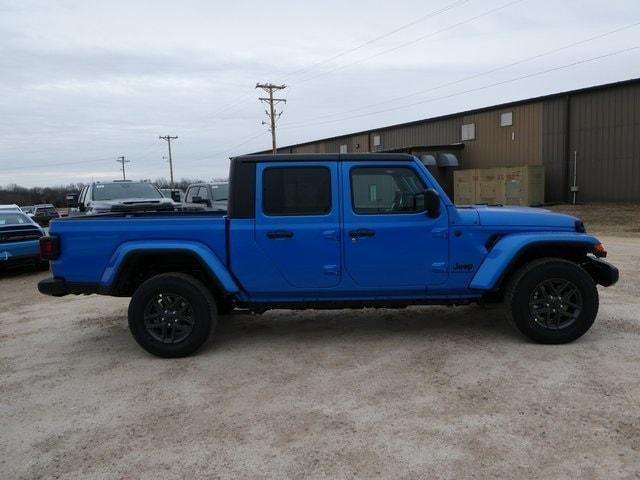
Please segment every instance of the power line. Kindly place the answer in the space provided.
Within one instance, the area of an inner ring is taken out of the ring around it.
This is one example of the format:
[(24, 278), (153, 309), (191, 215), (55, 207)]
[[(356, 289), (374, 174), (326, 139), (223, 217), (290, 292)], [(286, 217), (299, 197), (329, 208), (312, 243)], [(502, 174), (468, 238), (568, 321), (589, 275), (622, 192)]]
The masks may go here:
[(310, 122), (293, 126), (283, 127), (283, 129), (294, 129), (309, 126), (313, 126), (359, 118), (395, 111), (411, 107), (457, 96), (511, 83), (521, 80), (538, 76), (579, 65), (595, 61), (636, 50), (640, 49), (640, 45), (624, 49), (566, 64), (501, 81), (470, 89), (453, 93), (446, 95), (435, 97), (390, 108), (362, 114), (345, 117), (344, 118), (318, 122)]
[(206, 160), (210, 160), (212, 156), (220, 155), (223, 157), (225, 157), (236, 149), (240, 147), (245, 145), (251, 141), (257, 138), (264, 136), (266, 132), (262, 131), (260, 133), (247, 137), (238, 143), (230, 147), (218, 150), (210, 153), (205, 156), (189, 160), (189, 164), (197, 163)]
[[(267, 93), (269, 97), (259, 97), (260, 102), (269, 103), (269, 110), (265, 112), (270, 119), (269, 125), (272, 137), (272, 151), (275, 155), (277, 150), (276, 143), (276, 121), (281, 116), (282, 112), (277, 113), (275, 109), (276, 105), (280, 103), (286, 103), (286, 99), (278, 98), (274, 98), (274, 90), (282, 90), (287, 87), (284, 85), (275, 85), (270, 83), (264, 84), (257, 83), (255, 87), (257, 89), (261, 89)], [(263, 125), (268, 123), (262, 121)]]
[(122, 164), (122, 170), (123, 180), (126, 180), (125, 167), (125, 163), (130, 163), (130, 160), (126, 160), (125, 157), (126, 156), (120, 156), (116, 161)]
[(388, 37), (405, 29), (446, 12), (464, 4), (469, 2), (471, 0), (457, 0), (441, 8), (426, 14), (412, 21), (395, 28), (383, 34), (373, 38), (358, 45), (340, 52), (330, 57), (286, 74), (286, 79), (306, 71), (316, 68), (321, 65), (325, 64), (359, 50), (380, 40)]
[[(286, 79), (314, 69), (320, 66), (342, 57), (359, 50), (378, 41), (431, 18), (435, 17), (471, 1), (472, 0), (456, 0), (448, 5), (424, 15), (412, 21), (395, 28), (383, 34), (373, 38), (356, 46), (340, 52), (330, 57), (307, 66), (302, 67), (296, 70), (285, 74)], [(229, 110), (237, 105), (243, 100), (251, 96), (250, 92), (238, 96), (220, 108), (215, 110), (212, 114), (205, 118), (213, 118)]]
[(173, 136), (168, 135), (164, 136), (159, 136), (159, 139), (167, 141), (168, 147), (169, 160), (170, 170), (170, 183), (172, 190), (174, 187), (173, 168), (172, 164), (172, 160), (171, 141), (172, 140), (178, 139), (178, 136)]
[[(640, 25), (640, 22), (636, 22), (603, 33), (559, 47), (488, 70), (458, 79), (450, 82), (446, 82), (429, 88), (420, 90), (407, 94), (344, 111), (325, 114), (316, 116), (315, 119), (329, 118), (337, 116), (364, 110), (381, 105), (391, 103), (425, 93), (437, 90), (478, 78), (537, 59), (554, 54), (567, 49), (596, 40), (603, 38)], [(293, 122), (281, 128), (288, 128), (307, 122)]]
[(421, 36), (409, 41), (358, 60), (355, 60), (346, 64), (335, 67), (310, 77), (303, 78), (297, 82), (298, 84), (307, 82), (330, 74), (335, 72), (386, 54), (414, 44), (431, 37), (469, 23), (504, 9), (526, 0), (512, 0), (512, 1), (484, 12), (468, 19), (448, 26)]

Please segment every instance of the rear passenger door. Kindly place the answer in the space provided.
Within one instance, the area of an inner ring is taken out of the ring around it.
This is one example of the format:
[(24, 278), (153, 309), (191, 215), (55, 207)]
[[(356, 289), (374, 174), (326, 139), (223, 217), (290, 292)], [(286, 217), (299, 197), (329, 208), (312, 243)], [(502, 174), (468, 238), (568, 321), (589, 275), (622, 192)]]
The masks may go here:
[(267, 258), (292, 287), (301, 288), (333, 287), (340, 282), (340, 248), (339, 221), (340, 217), (337, 162), (274, 162), (270, 163), (258, 163), (256, 167), (256, 211), (255, 234), (257, 243)]

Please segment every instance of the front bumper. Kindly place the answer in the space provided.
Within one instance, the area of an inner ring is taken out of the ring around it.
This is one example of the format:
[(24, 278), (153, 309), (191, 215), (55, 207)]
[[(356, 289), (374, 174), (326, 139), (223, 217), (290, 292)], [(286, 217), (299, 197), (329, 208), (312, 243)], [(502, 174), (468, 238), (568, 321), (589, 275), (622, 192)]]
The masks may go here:
[(591, 275), (595, 282), (605, 287), (608, 287), (615, 284), (619, 278), (619, 272), (617, 268), (611, 264), (603, 260), (589, 256), (587, 256), (586, 261), (583, 266), (587, 272)]

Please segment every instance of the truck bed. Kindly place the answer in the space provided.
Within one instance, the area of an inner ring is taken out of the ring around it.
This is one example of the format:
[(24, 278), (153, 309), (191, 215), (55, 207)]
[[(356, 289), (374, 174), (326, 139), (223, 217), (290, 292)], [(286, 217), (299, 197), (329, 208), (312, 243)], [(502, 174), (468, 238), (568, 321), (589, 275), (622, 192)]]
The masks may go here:
[(54, 277), (70, 278), (76, 282), (104, 284), (110, 266), (127, 245), (144, 243), (151, 239), (169, 242), (172, 240), (202, 244), (210, 249), (223, 263), (226, 255), (225, 238), (225, 212), (203, 211), (199, 212), (150, 212), (106, 214), (60, 219), (51, 222), (50, 234), (59, 235), (63, 240), (60, 246), (61, 255), (58, 259), (50, 262)]

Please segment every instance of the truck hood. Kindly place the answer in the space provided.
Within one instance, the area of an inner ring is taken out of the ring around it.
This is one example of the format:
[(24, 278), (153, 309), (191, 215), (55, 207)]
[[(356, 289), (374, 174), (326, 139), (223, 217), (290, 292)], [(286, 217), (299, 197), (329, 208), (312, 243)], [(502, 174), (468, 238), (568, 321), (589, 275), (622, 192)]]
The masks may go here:
[(132, 198), (128, 199), (107, 200), (94, 201), (90, 204), (95, 210), (108, 211), (119, 211), (134, 210), (143, 207), (157, 208), (169, 210), (174, 208), (177, 204), (173, 200), (166, 198), (152, 198), (148, 199), (142, 198)]
[(517, 226), (553, 228), (576, 230), (576, 226), (577, 218), (569, 215), (557, 213), (549, 210), (540, 208), (520, 207), (482, 206), (473, 206), (477, 213), (480, 225), (487, 226)]

